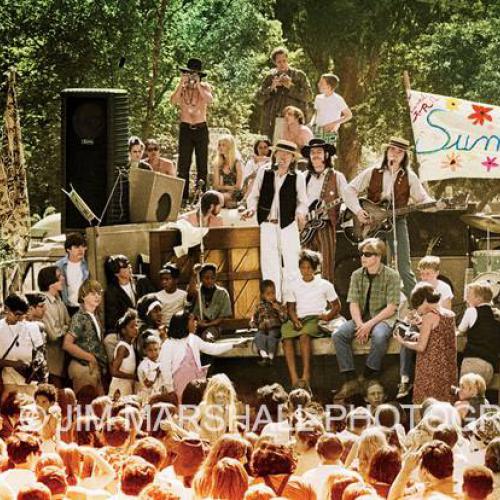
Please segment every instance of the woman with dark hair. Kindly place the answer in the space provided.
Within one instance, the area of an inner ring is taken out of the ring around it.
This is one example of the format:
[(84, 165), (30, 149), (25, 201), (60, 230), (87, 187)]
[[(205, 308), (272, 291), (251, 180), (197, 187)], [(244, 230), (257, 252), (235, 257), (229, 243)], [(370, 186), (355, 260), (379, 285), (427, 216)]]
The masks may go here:
[(147, 162), (142, 159), (144, 153), (145, 145), (139, 137), (135, 136), (131, 136), (128, 141), (129, 163), (130, 168), (138, 168), (144, 170), (153, 170), (151, 166)]
[(169, 329), (169, 338), (163, 343), (158, 361), (160, 366), (163, 384), (168, 392), (175, 392), (179, 402), (182, 401), (182, 394), (186, 386), (190, 381), (206, 377), (208, 366), (202, 368), (200, 357), (201, 352), (214, 356), (219, 355), (246, 341), (246, 339), (222, 344), (207, 343), (194, 333), (196, 329), (196, 323), (193, 315), (185, 311), (181, 311), (172, 316)]
[(296, 468), (296, 460), (290, 447), (286, 445), (279, 445), (272, 443), (265, 443), (256, 448), (252, 456), (251, 467), (255, 478), (254, 483), (264, 483), (268, 486), (275, 492), (276, 496), (283, 497), (292, 500), (316, 500), (316, 495), (312, 487), (300, 477), (293, 475)]
[(440, 295), (431, 284), (423, 282), (415, 286), (410, 299), (412, 308), (416, 309), (418, 314), (422, 317), (422, 322), (419, 328), (420, 332), (417, 341), (409, 341), (396, 334), (394, 336), (401, 345), (417, 352), (413, 396), (413, 404), (421, 404), (427, 397), (433, 397), (440, 401), (454, 402), (455, 397), (451, 395), (450, 389), (452, 385), (457, 385), (457, 352), (455, 328), (455, 316), (452, 311), (442, 308), (439, 304)]
[(62, 271), (56, 266), (49, 266), (40, 270), (37, 280), (40, 291), (44, 293), (46, 300), (45, 312), (43, 318), (44, 329), (47, 335), (47, 351), (49, 374), (49, 381), (57, 387), (63, 386), (65, 356), (62, 347), (63, 338), (68, 330), (70, 323), (70, 317), (61, 297), (61, 293), (64, 285), (64, 277)]
[(246, 199), (251, 190), (258, 171), (262, 167), (269, 165), (271, 161), (271, 148), (272, 144), (271, 141), (266, 138), (259, 138), (254, 142), (253, 149), (253, 155), (247, 162), (243, 170), (243, 185), (242, 190), (244, 193), (244, 199)]

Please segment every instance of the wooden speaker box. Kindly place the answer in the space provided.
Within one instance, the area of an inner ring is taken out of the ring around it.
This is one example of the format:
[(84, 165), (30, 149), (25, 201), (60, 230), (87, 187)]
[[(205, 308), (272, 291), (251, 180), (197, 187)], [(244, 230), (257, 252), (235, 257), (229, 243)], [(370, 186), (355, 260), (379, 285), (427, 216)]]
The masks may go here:
[(135, 168), (129, 171), (130, 197), (130, 210), (131, 222), (135, 223), (142, 222), (156, 222), (175, 221), (181, 207), (183, 190), (185, 180), (152, 171)]

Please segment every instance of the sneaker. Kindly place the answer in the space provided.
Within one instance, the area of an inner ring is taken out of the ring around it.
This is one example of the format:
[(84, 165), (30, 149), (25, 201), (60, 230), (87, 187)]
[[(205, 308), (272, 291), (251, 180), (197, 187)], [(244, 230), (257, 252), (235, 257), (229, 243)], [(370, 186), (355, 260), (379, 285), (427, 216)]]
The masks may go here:
[(358, 380), (351, 380), (344, 383), (341, 388), (337, 391), (332, 391), (333, 395), (333, 401), (337, 403), (343, 402), (347, 399), (353, 396), (362, 392)]
[(396, 400), (403, 399), (408, 396), (413, 386), (408, 382), (401, 382), (398, 386), (398, 392), (396, 396)]

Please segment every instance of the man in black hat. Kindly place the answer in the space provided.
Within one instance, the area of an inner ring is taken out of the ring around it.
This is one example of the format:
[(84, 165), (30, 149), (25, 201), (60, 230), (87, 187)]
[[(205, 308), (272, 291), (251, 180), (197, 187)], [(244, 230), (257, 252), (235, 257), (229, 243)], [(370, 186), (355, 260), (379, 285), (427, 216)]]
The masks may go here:
[(340, 172), (334, 169), (332, 160), (336, 152), (335, 146), (326, 142), (322, 139), (311, 139), (307, 145), (303, 147), (301, 151), (303, 156), (308, 159), (306, 179), (306, 189), (309, 208), (311, 215), (319, 208), (331, 208), (317, 214), (317, 218), (322, 221), (323, 225), (315, 232), (310, 229), (312, 225), (318, 224), (318, 220), (311, 221), (306, 227), (306, 231), (310, 231), (311, 239), (302, 246), (321, 253), (323, 258), (322, 269), (322, 277), (333, 283), (334, 278), (336, 235), (336, 226), (340, 204), (335, 201), (343, 200), (350, 209), (357, 207), (357, 197), (350, 191), (346, 189), (348, 185), (345, 176)]
[(183, 196), (184, 201), (188, 200), (189, 190), (189, 173), (193, 150), (195, 151), (197, 174), (198, 182), (202, 181), (206, 186), (209, 136), (207, 124), (207, 109), (213, 100), (212, 91), (210, 85), (202, 80), (207, 74), (202, 71), (202, 60), (195, 58), (190, 58), (186, 67), (180, 68), (181, 74), (181, 79), (170, 99), (171, 103), (180, 107), (179, 153), (178, 166), (178, 175), (185, 180)]

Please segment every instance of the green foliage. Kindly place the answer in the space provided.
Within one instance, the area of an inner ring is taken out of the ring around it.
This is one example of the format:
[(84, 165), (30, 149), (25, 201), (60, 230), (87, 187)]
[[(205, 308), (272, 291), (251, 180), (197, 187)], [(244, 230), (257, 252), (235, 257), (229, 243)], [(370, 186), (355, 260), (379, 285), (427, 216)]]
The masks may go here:
[[(159, 1), (153, 0), (18, 0), (4, 4), (0, 32), (0, 59), (4, 70), (13, 64), (18, 72), (18, 90), (26, 155), (31, 206), (34, 212), (41, 213), (47, 205), (60, 203), (60, 90), (71, 87), (124, 88), (129, 91), (131, 132), (139, 136), (144, 123), (147, 98), (147, 85), (150, 79), (152, 50)], [(234, 133), (244, 129), (251, 111), (253, 94), (268, 53), (275, 44), (281, 43), (281, 24), (271, 19), (274, 0), (171, 0), (167, 5), (159, 65), (160, 77), (155, 86), (154, 121), (151, 125), (152, 134), (165, 136), (169, 154), (174, 154), (177, 131), (177, 111), (169, 103), (168, 97), (177, 82), (179, 66), (185, 64), (188, 58), (196, 55), (202, 58), (209, 73), (209, 81), (214, 85), (216, 98), (210, 120), (212, 126), (228, 126)], [(125, 56), (125, 65), (120, 69), (119, 60)]]

